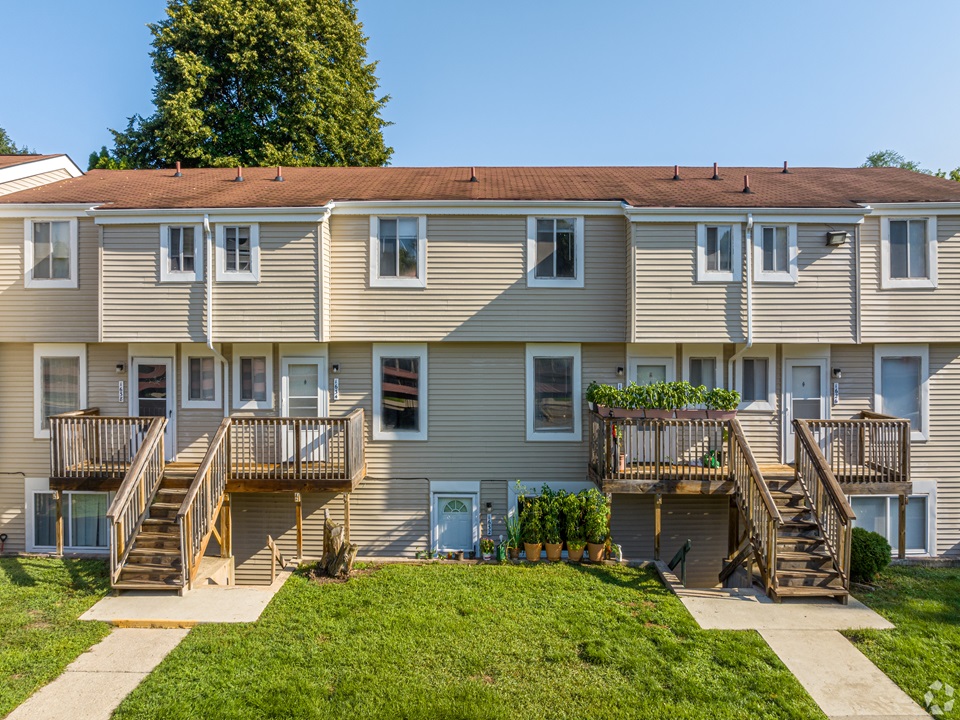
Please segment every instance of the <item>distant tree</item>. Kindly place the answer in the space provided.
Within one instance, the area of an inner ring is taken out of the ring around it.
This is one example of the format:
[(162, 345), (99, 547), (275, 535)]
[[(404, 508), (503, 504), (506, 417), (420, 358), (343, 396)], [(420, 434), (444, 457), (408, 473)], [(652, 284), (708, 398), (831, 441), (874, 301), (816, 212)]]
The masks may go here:
[(23, 155), (30, 154), (33, 152), (25, 146), (21, 147), (17, 147), (8, 134), (3, 128), (0, 128), (0, 155)]
[(934, 175), (941, 178), (948, 178), (954, 181), (960, 182), (960, 166), (950, 171), (938, 170)]
[(112, 170), (128, 168), (127, 164), (110, 153), (106, 146), (102, 146), (100, 152), (94, 152), (89, 155), (88, 166), (88, 170), (99, 169), (108, 169)]
[(903, 155), (890, 149), (877, 151), (868, 155), (866, 161), (861, 167), (896, 167), (931, 175), (930, 171), (922, 169), (917, 162), (905, 159)]
[(156, 80), (154, 91), (155, 114), (145, 118), (134, 114), (124, 131), (114, 131), (114, 148), (105, 156), (97, 153), (97, 166), (113, 162), (130, 167), (161, 167), (179, 160), (186, 166), (274, 165), (347, 165), (378, 166), (388, 163), (393, 149), (384, 145), (381, 112), (389, 96), (377, 96), (376, 62), (367, 61), (366, 42), (353, 0), (168, 0), (167, 18), (149, 26), (154, 38), (151, 54)]

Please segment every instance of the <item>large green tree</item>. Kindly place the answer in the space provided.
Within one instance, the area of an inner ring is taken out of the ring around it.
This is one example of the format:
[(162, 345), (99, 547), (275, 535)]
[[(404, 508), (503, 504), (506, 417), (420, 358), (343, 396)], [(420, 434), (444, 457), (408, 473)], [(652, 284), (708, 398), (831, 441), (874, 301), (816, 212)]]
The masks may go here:
[(0, 155), (18, 155), (31, 154), (31, 151), (25, 146), (19, 147), (15, 144), (4, 129), (0, 127)]
[(377, 95), (376, 63), (367, 60), (366, 42), (353, 0), (168, 0), (167, 19), (149, 26), (154, 36), (151, 53), (156, 79), (154, 94), (155, 113), (148, 117), (132, 116), (125, 131), (113, 131), (115, 146), (108, 156), (98, 155), (97, 167), (162, 167), (179, 160), (186, 166), (273, 165), (342, 165), (376, 166), (388, 163), (393, 150), (384, 144), (381, 112), (389, 97)]
[(889, 150), (880, 150), (870, 154), (861, 167), (897, 167), (942, 178), (947, 178), (960, 182), (960, 167), (950, 171), (939, 170), (935, 172), (921, 167), (919, 163), (907, 159), (899, 152)]

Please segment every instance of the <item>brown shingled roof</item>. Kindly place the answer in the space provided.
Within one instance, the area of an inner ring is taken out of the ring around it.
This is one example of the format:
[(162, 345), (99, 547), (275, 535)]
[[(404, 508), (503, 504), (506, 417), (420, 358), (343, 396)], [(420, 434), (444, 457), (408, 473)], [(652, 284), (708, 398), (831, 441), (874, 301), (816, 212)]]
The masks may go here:
[[(853, 208), (859, 203), (900, 202), (960, 202), (960, 183), (896, 168), (795, 168), (785, 175), (780, 168), (720, 168), (721, 180), (712, 180), (713, 168), (680, 168), (681, 181), (673, 181), (673, 167), (478, 167), (479, 182), (470, 183), (470, 168), (283, 168), (284, 182), (274, 182), (275, 168), (244, 168), (244, 182), (234, 182), (236, 169), (184, 169), (182, 178), (175, 178), (173, 170), (93, 170), (82, 176), (3, 196), (0, 203), (92, 203), (107, 209), (159, 208), (317, 207), (332, 201), (446, 200), (543, 201), (586, 200), (624, 201), (637, 207), (728, 207)], [(749, 175), (752, 194), (743, 194), (743, 175)]]
[(56, 157), (59, 157), (63, 154), (43, 155), (18, 154), (16, 155), (0, 155), (0, 169), (29, 163)]

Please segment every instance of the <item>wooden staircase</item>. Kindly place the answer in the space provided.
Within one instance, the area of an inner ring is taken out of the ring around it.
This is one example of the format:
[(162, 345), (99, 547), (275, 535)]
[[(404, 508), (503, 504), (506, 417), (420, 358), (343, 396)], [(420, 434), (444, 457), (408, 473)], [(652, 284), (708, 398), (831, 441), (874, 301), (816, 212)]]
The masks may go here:
[(777, 533), (775, 600), (788, 597), (833, 597), (845, 602), (849, 592), (844, 588), (842, 577), (823, 539), (820, 526), (804, 490), (791, 466), (764, 466), (762, 472), (782, 519)]
[(172, 463), (165, 466), (160, 486), (149, 507), (149, 514), (143, 521), (125, 561), (120, 569), (118, 581), (114, 583), (114, 589), (167, 590), (180, 591), (184, 585), (180, 528), (177, 522), (177, 515), (188, 488), (196, 473), (199, 466), (181, 463)]

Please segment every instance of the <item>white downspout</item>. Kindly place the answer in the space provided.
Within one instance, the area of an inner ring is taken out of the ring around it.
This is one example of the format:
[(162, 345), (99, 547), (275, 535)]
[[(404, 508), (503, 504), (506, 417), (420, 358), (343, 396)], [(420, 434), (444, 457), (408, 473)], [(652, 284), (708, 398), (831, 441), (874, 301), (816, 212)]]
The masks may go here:
[(214, 347), (213, 336), (213, 280), (215, 269), (215, 260), (211, 229), (208, 214), (204, 214), (203, 224), (206, 256), (206, 281), (205, 285), (207, 313), (206, 324), (206, 340), (207, 346), (219, 361), (223, 379), (222, 385), (223, 391), (223, 409), (224, 417), (229, 417), (229, 379), (226, 372), (228, 366), (226, 358)]
[(735, 377), (734, 373), (735, 363), (753, 346), (753, 272), (752, 268), (753, 252), (752, 232), (754, 223), (752, 213), (747, 213), (745, 238), (746, 262), (746, 291), (747, 313), (747, 336), (745, 345), (732, 356), (728, 368), (728, 388), (733, 389)]

